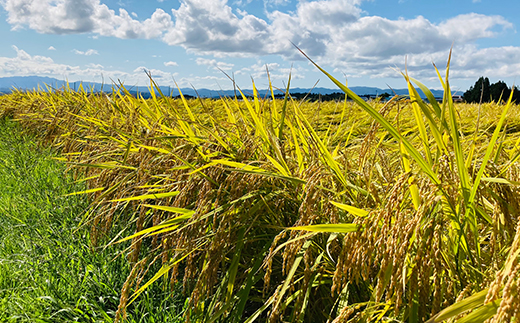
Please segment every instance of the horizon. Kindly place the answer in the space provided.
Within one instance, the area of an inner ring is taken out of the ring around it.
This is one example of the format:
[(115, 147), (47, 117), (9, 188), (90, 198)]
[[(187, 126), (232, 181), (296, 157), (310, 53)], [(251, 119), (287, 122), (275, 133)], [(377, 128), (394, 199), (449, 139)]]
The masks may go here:
[[(52, 89), (61, 89), (68, 83), (70, 88), (77, 90), (78, 85), (82, 85), (86, 91), (93, 90), (94, 92), (105, 91), (119, 85), (114, 82), (104, 84), (90, 81), (71, 81), (33, 75), (26, 76), (0, 77), (0, 93), (6, 93), (14, 88), (22, 90), (35, 90), (39, 87), (44, 88), (49, 85)], [(408, 94), (408, 88), (382, 88), (370, 86), (349, 86), (357, 95), (364, 96), (377, 96), (384, 93)], [(190, 96), (197, 96), (197, 92), (201, 92), (201, 97), (217, 97), (221, 94), (228, 95), (236, 89), (214, 89), (210, 88), (178, 87), (184, 94)], [(305, 93), (312, 94), (324, 94), (345, 93), (337, 87), (321, 87), (317, 86), (312, 88), (300, 87), (291, 87), (289, 92), (293, 94), (301, 94)], [(150, 93), (150, 83), (146, 85), (132, 85), (122, 84), (130, 93)], [(156, 84), (164, 92), (167, 87), (169, 90), (169, 95), (178, 95), (179, 92), (176, 86)], [(252, 95), (252, 93), (246, 93), (252, 91), (252, 87), (242, 87), (238, 86), (246, 95)], [(267, 93), (270, 97), (270, 88), (256, 88), (263, 95)], [(273, 88), (274, 94), (279, 95), (284, 93), (285, 88)], [(437, 89), (429, 88), (435, 94), (440, 95), (439, 92), (445, 91), (442, 89)], [(465, 93), (451, 89), (453, 95)], [(22, 79), (21, 85), (16, 83), (14, 79)], [(415, 87), (419, 92), (422, 96), (421, 88)], [(214, 96), (207, 96), (210, 92)], [(52, 82), (44, 82), (49, 79)], [(27, 82), (22, 82), (24, 78)]]
[(118, 80), (133, 86), (146, 86), (148, 78), (144, 70), (149, 71), (160, 85), (175, 87), (175, 82), (182, 88), (233, 89), (233, 84), (224, 73), (234, 78), (241, 88), (252, 87), (252, 78), (258, 88), (267, 88), (269, 83), (266, 71), (268, 67), (273, 87), (284, 88), (292, 70), (291, 88), (321, 87), (335, 89), (335, 85), (306, 60), (292, 44), (296, 45), (321, 66), (341, 81), (348, 80), (349, 87), (406, 88), (406, 83), (399, 71), (405, 71), (432, 89), (439, 90), (441, 86), (432, 63), (433, 61), (443, 74), (451, 47), (453, 52), (450, 68), (450, 84), (453, 91), (466, 91), (482, 76), (488, 77), (492, 83), (502, 80), (510, 87), (517, 82), (520, 71), (520, 40), (516, 31), (520, 19), (513, 8), (520, 8), (519, 3), (513, 0), (502, 1), (500, 5), (484, 0), (467, 0), (428, 2), (409, 0), (320, 0), (257, 0), (184, 0), (180, 1), (92, 0), (5, 0), (0, 3), (0, 32), (5, 45), (0, 50), (0, 77), (37, 75), (65, 80), (102, 83)]

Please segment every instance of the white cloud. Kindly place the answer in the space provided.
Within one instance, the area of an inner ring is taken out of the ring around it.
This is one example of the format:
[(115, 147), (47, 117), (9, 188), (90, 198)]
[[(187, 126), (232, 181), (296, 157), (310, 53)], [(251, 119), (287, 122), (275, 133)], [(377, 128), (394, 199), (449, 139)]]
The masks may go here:
[[(16, 57), (0, 57), (0, 73), (4, 76), (46, 76), (73, 81), (81, 80), (87, 82), (102, 82), (104, 76), (105, 80), (121, 80), (130, 85), (141, 84), (148, 84), (148, 78), (144, 71), (145, 67), (140, 67), (129, 73), (124, 71), (108, 69), (101, 65), (97, 64), (89, 64), (84, 67), (73, 65), (62, 64), (54, 62), (51, 58), (37, 55), (31, 55), (25, 51), (13, 45), (12, 47), (16, 53)], [(151, 69), (152, 76), (163, 84), (169, 83), (173, 84), (172, 77), (176, 75), (155, 69)]]
[(167, 66), (178, 66), (178, 63), (173, 61), (167, 61), (169, 62), (164, 62), (164, 65)]
[(264, 1), (264, 5), (265, 7), (272, 6), (282, 6), (286, 5), (290, 3), (290, 0), (262, 0)]
[(230, 54), (241, 54), (245, 53), (254, 54), (263, 54), (262, 46), (269, 38), (267, 22), (252, 15), (246, 14), (243, 17), (239, 18), (233, 13), (231, 7), (226, 4), (227, 0), (216, 0), (212, 1), (200, 0), (184, 0), (181, 4), (180, 8), (172, 11), (175, 18), (175, 25), (168, 31), (163, 39), (167, 43), (171, 45), (180, 45), (189, 50), (200, 52), (218, 52)]
[(234, 2), (233, 0), (233, 5), (235, 5), (241, 7), (242, 7), (251, 3), (254, 0), (235, 0)]
[(438, 27), (440, 33), (450, 39), (460, 42), (467, 42), (482, 38), (489, 38), (497, 35), (497, 31), (495, 31), (495, 27), (501, 27), (501, 30), (509, 29), (513, 29), (513, 24), (509, 22), (504, 18), (500, 16), (489, 16), (473, 13), (460, 15), (441, 23)]
[(51, 46), (47, 49), (50, 50), (54, 51), (57, 49), (55, 47)]
[(86, 65), (87, 67), (96, 69), (100, 69), (100, 70), (104, 69), (104, 66), (100, 64), (90, 63)]
[(86, 51), (82, 51), (75, 49), (74, 49), (71, 51), (78, 55), (83, 55), (88, 56), (95, 55), (99, 55), (98, 51), (93, 49), (89, 49)]
[(79, 67), (55, 63), (51, 58), (42, 56), (32, 56), (23, 50), (15, 46), (11, 46), (16, 52), (16, 57), (0, 57), (0, 74), (8, 76), (26, 76), (33, 75), (48, 76), (63, 75), (74, 72), (79, 70)]
[(196, 60), (196, 64), (199, 65), (204, 65), (210, 67), (214, 69), (227, 70), (231, 70), (234, 66), (234, 64), (230, 63), (221, 62), (214, 59), (198, 58)]
[[(454, 44), (454, 66), (459, 63), (467, 69), (459, 75), (472, 73), (473, 69), (482, 68), (477, 59), (490, 61), (482, 56), (484, 52), (499, 55), (497, 63), (490, 62), (496, 72), (507, 73), (498, 66), (514, 66), (516, 61), (506, 59), (516, 58), (516, 47), (507, 48), (479, 49), (474, 45), (477, 40), (496, 36), (505, 31), (513, 30), (514, 25), (501, 16), (470, 13), (453, 17), (439, 23), (434, 23), (422, 16), (409, 19), (389, 19), (364, 13), (360, 6), (364, 0), (299, 0), (294, 11), (284, 12), (272, 9), (285, 4), (288, 0), (264, 0), (266, 19), (261, 19), (245, 11), (232, 8), (230, 4), (246, 4), (250, 0), (180, 0), (180, 6), (169, 14), (159, 8), (146, 20), (137, 20), (123, 8), (116, 12), (98, 0), (0, 0), (1, 4), (8, 13), (8, 21), (15, 29), (28, 27), (38, 32), (55, 34), (90, 33), (92, 37), (103, 36), (130, 38), (160, 39), (170, 45), (181, 46), (189, 52), (221, 59), (228, 56), (247, 57), (267, 55), (280, 55), (287, 60), (303, 60), (302, 56), (291, 43), (295, 44), (321, 65), (328, 65), (349, 75), (381, 77), (400, 76), (390, 67), (396, 65), (404, 67), (404, 56), (408, 56), (408, 69), (412, 72), (431, 71), (431, 61), (444, 61), (450, 48)], [(225, 70), (233, 69), (235, 65), (206, 58), (197, 58), (196, 63), (212, 69), (219, 68)], [(459, 56), (458, 52), (468, 54), (466, 58)]]
[(195, 87), (199, 89), (206, 88), (220, 88), (222, 84), (226, 84), (225, 88), (230, 89), (229, 84), (229, 80), (225, 75), (219, 76), (215, 76), (211, 75), (207, 76), (201, 76), (191, 75), (189, 76), (176, 79), (177, 84), (181, 87), (192, 87), (194, 83), (198, 86)]
[(144, 66), (140, 66), (133, 70), (134, 75), (135, 74), (141, 74), (141, 75), (140, 79), (147, 78), (147, 74), (151, 74), (152, 78), (162, 83), (163, 82), (171, 82), (174, 74), (160, 70), (156, 69), (150, 69)]
[(150, 18), (143, 21), (134, 20), (126, 10), (120, 9), (117, 15), (114, 10), (109, 9), (105, 4), (101, 4), (99, 0), (4, 0), (0, 3), (8, 13), (8, 22), (16, 29), (26, 26), (41, 33), (56, 34), (92, 33), (104, 36), (111, 36), (121, 38), (156, 38), (172, 26), (171, 16), (161, 9), (157, 9)]
[[(454, 40), (459, 45), (483, 38), (496, 36), (498, 30), (512, 29), (513, 25), (502, 17), (477, 14), (461, 15), (436, 24), (421, 16), (411, 19), (392, 20), (376, 16), (362, 16), (360, 5), (363, 0), (338, 0), (300, 1), (295, 12), (267, 11), (268, 22), (238, 9), (238, 17), (226, 0), (182, 0), (179, 8), (172, 11), (173, 16), (157, 8), (150, 18), (143, 21), (135, 20), (125, 9), (119, 9), (118, 15), (106, 5), (97, 0), (2, 0), (1, 4), (8, 13), (8, 21), (15, 29), (27, 26), (39, 32), (60, 34), (73, 33), (85, 33), (122, 38), (159, 38), (168, 44), (181, 46), (191, 52), (219, 57), (232, 56), (282, 55), (293, 60), (303, 58), (291, 45), (291, 41), (312, 57), (321, 58), (326, 62), (344, 62), (355, 63), (362, 59), (365, 64), (367, 57), (388, 58), (393, 56), (417, 53), (431, 53), (448, 50)], [(266, 4), (281, 5), (286, 0), (264, 0)]]
[(492, 48), (479, 49), (474, 45), (468, 45), (455, 52), (453, 60), (453, 67), (450, 71), (450, 75), (454, 78), (476, 78), (483, 75), (496, 78), (505, 77), (512, 77), (519, 76), (520, 66), (520, 47), (507, 46)]
[(496, 36), (498, 30), (512, 29), (512, 24), (502, 17), (474, 14), (460, 15), (436, 25), (422, 16), (411, 19), (392, 20), (377, 16), (362, 16), (362, 11), (359, 6), (362, 0), (338, 0), (300, 1), (295, 12), (283, 12), (276, 10), (267, 13), (269, 21), (263, 20), (238, 9), (239, 16), (235, 15), (226, 0), (217, 0), (209, 2), (204, 0), (183, 0), (178, 10), (172, 10), (175, 23), (162, 39), (170, 45), (179, 45), (191, 52), (219, 57), (234, 56), (281, 55), (288, 59), (303, 59), (290, 42), (295, 44), (312, 57), (321, 59), (325, 63), (340, 65), (345, 63), (370, 65), (371, 60), (379, 62), (400, 54), (401, 59), (408, 54), (447, 52), (454, 41), (458, 44), (465, 44), (477, 39)]
[(267, 80), (268, 76), (267, 74), (269, 71), (269, 76), (272, 81), (287, 81), (290, 73), (293, 80), (304, 79), (307, 71), (307, 69), (300, 67), (283, 67), (277, 63), (268, 63), (258, 60), (256, 63), (250, 66), (242, 68), (234, 73), (237, 75), (247, 75), (251, 77), (255, 80)]

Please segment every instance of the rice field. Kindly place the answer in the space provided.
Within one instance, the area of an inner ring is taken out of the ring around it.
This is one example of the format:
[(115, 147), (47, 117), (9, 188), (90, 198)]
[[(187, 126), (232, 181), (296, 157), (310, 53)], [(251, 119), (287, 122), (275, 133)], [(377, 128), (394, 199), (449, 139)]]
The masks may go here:
[[(0, 97), (0, 114), (16, 119), (27, 130), (38, 134), (44, 144), (53, 147), (76, 180), (85, 182), (86, 189), (72, 194), (89, 196), (90, 206), (79, 216), (90, 231), (90, 244), (95, 247), (123, 244), (127, 247), (121, 255), (132, 267), (121, 290), (116, 320), (125, 321), (127, 307), (151, 286), (160, 285), (166, 292), (181, 283), (189, 304), (183, 318), (188, 322), (471, 322), (508, 322), (518, 317), (520, 303), (518, 299), (520, 239), (519, 213), (520, 155), (520, 107), (510, 101), (484, 104), (453, 103), (447, 76), (438, 80), (445, 90), (444, 102), (437, 104), (427, 87), (403, 74), (411, 91), (408, 98), (393, 97), (389, 102), (364, 101), (324, 71), (346, 94), (344, 102), (310, 102), (294, 100), (288, 95), (282, 100), (237, 91), (238, 97), (215, 99), (170, 98), (162, 94), (154, 81), (150, 79), (151, 99), (134, 98), (123, 86), (114, 86), (111, 92), (91, 93), (86, 89), (20, 92)], [(430, 99), (428, 103), (420, 99), (417, 87)]]

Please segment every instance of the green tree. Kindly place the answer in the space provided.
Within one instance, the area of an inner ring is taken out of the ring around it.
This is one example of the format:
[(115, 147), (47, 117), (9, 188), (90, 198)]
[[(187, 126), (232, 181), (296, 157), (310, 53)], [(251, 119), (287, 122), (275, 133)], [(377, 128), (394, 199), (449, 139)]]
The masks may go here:
[(389, 93), (385, 92), (383, 93), (378, 95), (378, 98), (382, 99), (381, 100), (385, 101), (390, 97), (392, 96)]
[(518, 87), (514, 86), (513, 85), (512, 91), (513, 89), (513, 101), (517, 103), (517, 104), (520, 103), (520, 89)]
[(502, 100), (506, 101), (509, 97), (510, 93), (510, 90), (505, 82), (501, 81), (499, 81), (496, 83), (491, 84), (489, 91), (490, 95), (490, 101), (498, 102)]
[(480, 102), (482, 97), (482, 102), (490, 102), (490, 83), (488, 78), (481, 76), (477, 81), (474, 86), (470, 87), (470, 89), (464, 93), (463, 97), (465, 101), (469, 103)]

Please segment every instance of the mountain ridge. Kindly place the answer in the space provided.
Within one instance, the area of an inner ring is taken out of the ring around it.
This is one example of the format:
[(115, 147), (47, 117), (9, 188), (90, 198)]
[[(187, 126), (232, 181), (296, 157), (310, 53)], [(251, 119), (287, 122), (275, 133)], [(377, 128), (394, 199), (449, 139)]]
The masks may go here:
[[(59, 89), (67, 86), (67, 81), (49, 77), (33, 76), (14, 76), (12, 77), (0, 77), (0, 92), (5, 93), (10, 93), (13, 88), (24, 90), (35, 90), (39, 88), (45, 90), (49, 87), (52, 89)], [(208, 98), (215, 98), (221, 96), (234, 96), (236, 90), (215, 90), (204, 88), (199, 89), (187, 88), (181, 88), (182, 95), (197, 96)], [(361, 86), (349, 87), (356, 94), (362, 96), (376, 96), (384, 93), (402, 95), (408, 95), (408, 89), (382, 89), (377, 87)], [(79, 88), (80, 84), (88, 91), (93, 91), (97, 92), (104, 91), (111, 91), (112, 84), (104, 84), (93, 82), (87, 82), (77, 81), (75, 82), (68, 82), (70, 88), (75, 90)], [(324, 95), (343, 92), (339, 89), (333, 89), (320, 87), (310, 88), (303, 88), (297, 87), (290, 89), (290, 93), (308, 93)], [(140, 93), (145, 96), (149, 91), (148, 87), (126, 86), (130, 92), (135, 94)], [(167, 86), (158, 86), (165, 95), (178, 96), (180, 90)], [(260, 97), (270, 96), (271, 94), (269, 89), (258, 90)], [(443, 90), (431, 90), (434, 96), (439, 97), (443, 96)], [(253, 89), (243, 89), (242, 92), (247, 95), (252, 95)], [(274, 94), (284, 94), (279, 90), (273, 90)], [(239, 91), (236, 92), (239, 96)]]

